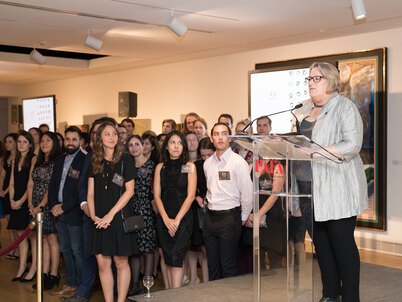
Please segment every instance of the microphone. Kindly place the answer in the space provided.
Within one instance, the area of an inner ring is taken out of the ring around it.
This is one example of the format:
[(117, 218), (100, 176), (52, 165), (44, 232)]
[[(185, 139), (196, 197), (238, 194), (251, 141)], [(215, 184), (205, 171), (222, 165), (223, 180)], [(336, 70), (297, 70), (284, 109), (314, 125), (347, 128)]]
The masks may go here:
[(261, 118), (269, 117), (275, 115), (287, 112), (289, 112), (289, 110), (296, 119), (296, 126), (298, 130), (297, 130), (299, 133), (299, 124), (297, 119), (293, 113), (292, 111), (296, 109), (300, 108), (304, 105), (300, 103), (293, 107), (293, 108), (281, 111), (266, 115), (256, 118), (251, 121), (243, 128), (241, 132), (245, 132), (255, 121)]

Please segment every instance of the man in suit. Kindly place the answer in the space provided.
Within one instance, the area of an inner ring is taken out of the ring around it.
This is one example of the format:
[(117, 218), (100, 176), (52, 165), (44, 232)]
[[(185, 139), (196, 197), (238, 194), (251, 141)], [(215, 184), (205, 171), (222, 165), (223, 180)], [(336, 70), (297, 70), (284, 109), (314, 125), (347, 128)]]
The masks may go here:
[(52, 293), (61, 296), (71, 295), (75, 293), (80, 283), (84, 256), (83, 247), (82, 224), (82, 211), (79, 204), (86, 199), (85, 193), (86, 189), (82, 187), (86, 184), (82, 180), (84, 173), (84, 167), (86, 160), (86, 155), (80, 148), (81, 137), (81, 132), (78, 127), (71, 126), (66, 129), (64, 145), (66, 153), (58, 158), (55, 162), (52, 176), (50, 181), (48, 193), (50, 205), (52, 209), (52, 214), (57, 218), (56, 227), (58, 234), (60, 245), (60, 249), (63, 256), (66, 269), (66, 283), (61, 291), (56, 291)]

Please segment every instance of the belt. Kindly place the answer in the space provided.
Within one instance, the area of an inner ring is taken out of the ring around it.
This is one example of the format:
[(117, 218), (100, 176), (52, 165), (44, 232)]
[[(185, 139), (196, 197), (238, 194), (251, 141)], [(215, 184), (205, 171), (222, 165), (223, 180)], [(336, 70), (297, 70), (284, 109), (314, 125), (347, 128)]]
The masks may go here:
[(212, 210), (208, 209), (208, 211), (210, 214), (211, 215), (225, 215), (232, 214), (236, 213), (240, 211), (240, 206), (234, 208), (225, 210)]

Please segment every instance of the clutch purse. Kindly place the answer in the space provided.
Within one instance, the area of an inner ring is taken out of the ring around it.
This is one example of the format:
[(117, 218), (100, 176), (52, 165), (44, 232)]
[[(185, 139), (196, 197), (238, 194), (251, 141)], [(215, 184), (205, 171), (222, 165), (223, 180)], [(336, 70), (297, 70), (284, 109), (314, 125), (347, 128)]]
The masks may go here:
[(130, 216), (125, 218), (122, 212), (122, 216), (124, 233), (129, 233), (139, 231), (145, 228), (145, 222), (143, 216), (139, 215)]

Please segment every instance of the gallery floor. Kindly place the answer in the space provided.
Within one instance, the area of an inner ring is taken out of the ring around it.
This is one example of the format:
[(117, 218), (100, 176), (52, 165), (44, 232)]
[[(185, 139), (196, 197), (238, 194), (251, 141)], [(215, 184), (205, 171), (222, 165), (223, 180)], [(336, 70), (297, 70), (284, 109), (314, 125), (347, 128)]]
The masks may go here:
[[(163, 290), (163, 282), (160, 272), (152, 291), (153, 298), (144, 298), (142, 294), (135, 297), (136, 301), (168, 302), (189, 301), (193, 302), (200, 301), (212, 302), (237, 301), (253, 301), (253, 284), (252, 277), (248, 275), (191, 286), (186, 286), (180, 289), (172, 290)], [(401, 301), (402, 257), (366, 251), (360, 251), (362, 263), (361, 274), (361, 301), (371, 301), (392, 302)], [(9, 260), (4, 257), (0, 257), (0, 301), (16, 301), (21, 302), (36, 301), (36, 293), (32, 288), (32, 283), (10, 282), (16, 273), (18, 266), (18, 260)], [(280, 269), (273, 274), (261, 277), (261, 301), (286, 301), (289, 297), (286, 293), (286, 269)], [(293, 276), (293, 285), (300, 281), (298, 295), (292, 301), (302, 302), (311, 300), (312, 293), (314, 292), (314, 301), (318, 301), (320, 297), (319, 274), (315, 273), (314, 285), (303, 276)], [(43, 301), (50, 302), (60, 301), (58, 297), (53, 296), (48, 292), (44, 292)], [(94, 291), (90, 301), (103, 301), (102, 291)], [(3, 246), (8, 243), (8, 238), (4, 238), (4, 230), (2, 230), (0, 238)], [(314, 273), (318, 269), (314, 263)], [(63, 285), (63, 279), (59, 286)]]

